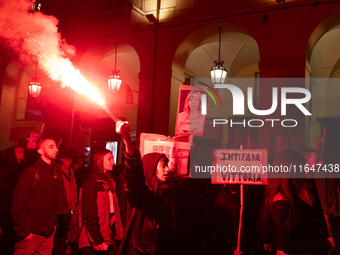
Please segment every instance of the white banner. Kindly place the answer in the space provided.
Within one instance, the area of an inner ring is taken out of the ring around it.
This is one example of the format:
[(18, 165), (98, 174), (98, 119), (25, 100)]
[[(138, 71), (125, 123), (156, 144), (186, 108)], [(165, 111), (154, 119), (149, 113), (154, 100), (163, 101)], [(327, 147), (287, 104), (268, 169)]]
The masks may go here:
[(212, 181), (213, 184), (241, 184), (262, 185), (266, 185), (268, 177), (267, 166), (267, 150), (257, 149), (250, 150), (222, 149), (214, 150), (214, 160), (212, 165), (210, 169)]

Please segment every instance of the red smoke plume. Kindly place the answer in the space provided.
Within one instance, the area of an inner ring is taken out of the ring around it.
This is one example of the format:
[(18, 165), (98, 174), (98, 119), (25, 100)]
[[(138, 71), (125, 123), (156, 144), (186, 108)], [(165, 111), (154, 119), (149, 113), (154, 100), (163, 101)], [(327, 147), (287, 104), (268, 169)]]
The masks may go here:
[(5, 0), (0, 0), (0, 36), (5, 39), (8, 46), (17, 53), (22, 63), (28, 63), (38, 61), (41, 67), (41, 59), (47, 54), (51, 54), (57, 56), (66, 58), (68, 56), (75, 54), (75, 48), (63, 41), (57, 27), (58, 21), (55, 17), (45, 15), (40, 12), (31, 13), (30, 10), (32, 5), (32, 1), (22, 0), (11, 1)]
[(8, 47), (15, 51), (22, 63), (28, 63), (38, 61), (40, 69), (44, 70), (51, 79), (61, 81), (63, 86), (68, 86), (80, 94), (85, 95), (92, 100), (101, 105), (104, 105), (104, 101), (94, 87), (90, 85), (80, 73), (74, 67), (68, 57), (75, 54), (75, 48), (69, 45), (62, 39), (57, 27), (58, 21), (55, 17), (46, 15), (39, 12), (29, 12), (33, 1), (21, 0), (0, 0), (0, 37), (4, 38)]

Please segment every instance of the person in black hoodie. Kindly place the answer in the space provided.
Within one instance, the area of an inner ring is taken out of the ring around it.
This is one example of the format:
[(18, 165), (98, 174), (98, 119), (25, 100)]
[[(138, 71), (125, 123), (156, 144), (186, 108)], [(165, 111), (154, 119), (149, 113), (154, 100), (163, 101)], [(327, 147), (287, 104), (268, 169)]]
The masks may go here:
[(140, 153), (133, 145), (129, 133), (130, 128), (126, 122), (117, 122), (117, 131), (123, 138), (126, 146), (125, 155), (125, 167), (124, 171), (125, 183), (125, 190), (127, 194), (129, 206), (131, 207), (131, 212), (124, 235), (117, 254), (123, 255), (128, 254), (160, 254), (165, 255), (171, 253), (171, 249), (174, 218), (170, 189), (166, 182), (169, 176), (168, 159), (165, 154), (157, 153), (145, 154), (142, 160)]

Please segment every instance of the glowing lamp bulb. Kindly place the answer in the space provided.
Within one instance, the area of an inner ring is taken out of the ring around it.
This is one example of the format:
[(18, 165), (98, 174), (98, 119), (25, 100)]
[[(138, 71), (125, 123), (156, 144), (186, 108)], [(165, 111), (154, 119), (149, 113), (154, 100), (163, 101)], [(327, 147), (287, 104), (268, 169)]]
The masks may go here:
[(220, 60), (218, 60), (214, 62), (215, 64), (215, 66), (211, 68), (210, 72), (211, 74), (212, 84), (223, 84), (227, 74), (226, 68), (224, 67), (223, 66), (224, 61)]
[(116, 93), (118, 92), (121, 86), (122, 80), (119, 75), (118, 76), (119, 71), (115, 70), (113, 72), (112, 70), (112, 75), (109, 76), (108, 81), (108, 87), (111, 92)]
[(29, 93), (31, 97), (37, 97), (39, 96), (41, 91), (41, 87), (40, 83), (36, 81), (31, 81), (33, 82), (30, 82), (28, 87), (29, 89)]

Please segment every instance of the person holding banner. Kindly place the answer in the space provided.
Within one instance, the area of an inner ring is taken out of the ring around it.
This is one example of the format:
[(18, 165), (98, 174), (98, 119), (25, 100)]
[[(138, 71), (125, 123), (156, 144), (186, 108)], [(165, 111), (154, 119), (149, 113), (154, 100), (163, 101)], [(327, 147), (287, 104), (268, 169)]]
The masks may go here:
[(186, 97), (184, 107), (182, 112), (178, 114), (177, 129), (176, 134), (180, 134), (203, 135), (205, 119), (205, 116), (201, 114), (201, 95), (200, 91), (196, 90), (192, 90)]
[[(318, 254), (322, 254), (330, 249), (334, 249), (335, 245), (332, 237), (321, 237), (319, 231), (322, 227), (315, 217), (311, 209), (314, 201), (309, 179), (305, 179), (303, 175), (299, 176), (293, 172), (285, 172), (281, 171), (270, 177), (268, 185), (266, 189), (265, 200), (261, 217), (261, 223), (267, 231), (266, 236), (265, 247), (269, 247), (268, 242), (271, 242), (272, 254), (282, 255), (285, 254), (306, 254), (311, 255)], [(306, 161), (303, 155), (293, 150), (285, 150), (278, 155), (274, 162), (274, 166), (304, 165)]]
[(129, 133), (130, 128), (127, 123), (119, 121), (117, 124), (116, 132), (122, 136), (126, 145), (125, 154), (125, 167), (124, 171), (125, 181), (125, 189), (129, 204), (132, 210), (124, 235), (117, 254), (122, 255), (131, 254), (163, 254), (161, 255), (171, 254), (173, 226), (173, 209), (170, 190), (166, 182), (169, 175), (168, 159), (165, 154), (157, 153), (147, 153), (141, 160), (140, 151), (133, 146)]

